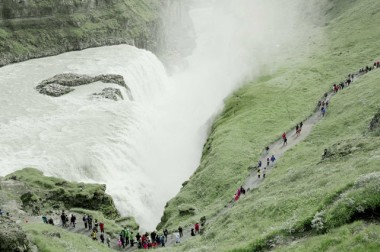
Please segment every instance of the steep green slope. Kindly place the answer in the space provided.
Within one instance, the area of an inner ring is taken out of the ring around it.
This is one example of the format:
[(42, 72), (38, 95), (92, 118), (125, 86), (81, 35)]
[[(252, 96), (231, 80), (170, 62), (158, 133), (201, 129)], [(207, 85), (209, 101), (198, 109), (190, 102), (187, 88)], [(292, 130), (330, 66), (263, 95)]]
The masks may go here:
[[(318, 100), (334, 83), (344, 80), (346, 76), (374, 60), (380, 58), (377, 48), (380, 35), (380, 30), (374, 20), (380, 19), (380, 2), (374, 0), (356, 1), (326, 1), (322, 8), (325, 22), (319, 21), (323, 26), (315, 28), (315, 34), (323, 33), (323, 40), (310, 38), (306, 47), (311, 51), (296, 57), (289, 56), (288, 63), (272, 76), (267, 76), (246, 85), (237, 91), (227, 100), (224, 111), (215, 122), (208, 140), (205, 146), (200, 166), (190, 180), (176, 197), (169, 202), (159, 227), (177, 228), (179, 224), (183, 225), (197, 221), (204, 215), (210, 220), (232, 197), (237, 188), (242, 184), (249, 172), (248, 167), (256, 162), (265, 146), (279, 137), (283, 131), (291, 128), (312, 113)], [(193, 242), (186, 243), (181, 249), (188, 249), (195, 247), (200, 250), (208, 251), (212, 249), (225, 250), (242, 247), (248, 251), (266, 249), (286, 241), (291, 236), (299, 236), (327, 231), (352, 220), (356, 211), (345, 211), (346, 216), (337, 225), (333, 222), (343, 214), (338, 213), (328, 221), (323, 230), (314, 230), (311, 226), (312, 220), (320, 217), (317, 213), (334, 207), (336, 197), (347, 190), (354, 190), (356, 180), (369, 173), (379, 171), (380, 163), (378, 158), (380, 141), (378, 137), (368, 133), (369, 122), (377, 110), (380, 102), (379, 70), (360, 79), (348, 89), (341, 92), (333, 99), (326, 119), (321, 122), (304, 142), (285, 154), (279, 161), (276, 167), (259, 189), (252, 192), (224, 215), (219, 216), (207, 225), (205, 235)], [(180, 215), (178, 209), (182, 204), (191, 203), (198, 211), (193, 215)], [(326, 147), (337, 152), (336, 158), (321, 162), (321, 155)], [(364, 205), (370, 209), (378, 207), (380, 202), (375, 198), (370, 204)], [(319, 0), (315, 5), (321, 5)]]
[(163, 41), (162, 28), (163, 23), (161, 13), (164, 8), (168, 8), (168, 0), (103, 0), (99, 1), (89, 0), (59, 1), (46, 0), (42, 1), (33, 0), (29, 1), (19, 1), (5, 0), (0, 2), (0, 66), (13, 62), (22, 61), (31, 58), (54, 55), (64, 52), (98, 46), (125, 43), (134, 45), (138, 47), (156, 51)]

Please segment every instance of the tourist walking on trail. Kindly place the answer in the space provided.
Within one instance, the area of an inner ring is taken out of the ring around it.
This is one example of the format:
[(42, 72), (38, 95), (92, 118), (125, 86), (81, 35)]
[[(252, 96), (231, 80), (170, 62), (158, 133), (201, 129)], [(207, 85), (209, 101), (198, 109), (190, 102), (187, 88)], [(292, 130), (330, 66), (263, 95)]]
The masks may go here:
[(62, 212), (62, 213), (60, 217), (62, 222), (62, 227), (66, 227), (66, 216), (63, 209)]
[(274, 163), (276, 159), (274, 155), (272, 155), (271, 158), (272, 163)]
[(92, 218), (89, 214), (87, 221), (88, 219), (88, 226), (89, 230), (92, 230)]
[(283, 143), (283, 145), (286, 145), (287, 143), (287, 138), (286, 133), (285, 131), (282, 135)]
[(267, 156), (269, 153), (269, 147), (268, 145), (265, 149), (266, 153)]
[(165, 242), (167, 242), (168, 230), (165, 228), (163, 232), (163, 233), (165, 237)]
[(261, 160), (259, 160), (258, 163), (257, 168), (261, 168), (262, 164)]
[(259, 179), (260, 179), (261, 171), (259, 168), (257, 172), (258, 178)]
[(269, 166), (270, 162), (270, 158), (268, 156), (267, 158), (267, 166)]
[(296, 136), (299, 136), (299, 125), (297, 124), (295, 128)]
[(179, 233), (179, 236), (182, 237), (183, 237), (183, 229), (180, 225), (178, 229)]
[(126, 237), (126, 232), (125, 228), (123, 228), (120, 233), (120, 240), (123, 248), (125, 248), (125, 244), (126, 240), (125, 241)]
[(99, 223), (100, 231), (102, 233), (104, 233), (104, 223), (102, 222)]
[(76, 216), (73, 214), (71, 216), (70, 222), (71, 220), (71, 223), (75, 229)]
[(195, 236), (195, 233), (193, 227), (191, 230), (191, 236)]
[(83, 220), (85, 229), (87, 229), (88, 222), (88, 218), (86, 214), (85, 214), (82, 219)]
[(326, 112), (326, 111), (325, 107), (321, 107), (321, 116), (324, 117)]
[(197, 223), (196, 222), (194, 226), (195, 230), (196, 231), (194, 232), (199, 234), (200, 230), (200, 226), (198, 222)]
[(175, 235), (176, 243), (180, 243), (180, 237), (181, 237), (179, 233), (175, 233)]
[(110, 243), (111, 241), (109, 236), (107, 236), (106, 242), (108, 247), (110, 247)]
[(263, 174), (263, 180), (265, 178), (266, 174), (266, 169), (264, 167)]

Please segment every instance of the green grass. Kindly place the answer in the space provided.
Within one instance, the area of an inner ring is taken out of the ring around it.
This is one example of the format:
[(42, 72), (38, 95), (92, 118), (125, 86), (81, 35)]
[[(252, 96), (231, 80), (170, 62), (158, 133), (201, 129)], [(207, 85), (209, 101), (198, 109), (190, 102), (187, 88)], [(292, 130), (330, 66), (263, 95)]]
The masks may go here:
[[(327, 8), (325, 12), (326, 26), (316, 28), (316, 32), (323, 32), (324, 41), (317, 41), (310, 54), (301, 54), (304, 58), (288, 58), (292, 63), (283, 67), (275, 74), (250, 83), (236, 91), (226, 102), (224, 111), (215, 121), (210, 135), (205, 145), (200, 166), (190, 180), (177, 196), (169, 202), (159, 228), (166, 227), (173, 228), (181, 224), (192, 223), (204, 215), (210, 220), (231, 198), (237, 187), (243, 183), (248, 173), (248, 167), (256, 162), (264, 147), (278, 138), (283, 131), (291, 128), (312, 113), (318, 100), (331, 87), (332, 83), (342, 81), (347, 75), (379, 58), (378, 45), (380, 30), (374, 21), (380, 17), (380, 12), (373, 12), (380, 7), (380, 2), (373, 0), (363, 1), (331, 1), (335, 8)], [(201, 245), (186, 245), (212, 250), (224, 251), (240, 248), (244, 251), (265, 249), (279, 237), (285, 237), (309, 231), (319, 233), (311, 227), (311, 222), (318, 212), (328, 208), (331, 212), (331, 216), (341, 214), (337, 210), (340, 205), (335, 200), (341, 193), (351, 189), (357, 178), (380, 170), (379, 149), (380, 143), (379, 138), (367, 133), (369, 122), (378, 109), (380, 102), (379, 70), (365, 76), (334, 97), (328, 110), (327, 118), (321, 121), (305, 141), (286, 153), (278, 162), (275, 169), (258, 189), (250, 193), (227, 213), (215, 219), (209, 223)], [(325, 148), (350, 150), (351, 154), (321, 162), (321, 156)], [(198, 209), (199, 213), (191, 217), (179, 215), (178, 206), (189, 202)], [(325, 224), (331, 228), (342, 225), (353, 216), (347, 210), (338, 225), (330, 221)], [(371, 208), (379, 206), (378, 198), (369, 198), (373, 201), (364, 206)]]
[[(45, 252), (61, 252), (84, 251), (105, 252), (110, 251), (114, 251), (97, 241), (93, 241), (91, 238), (84, 235), (69, 232), (61, 228), (45, 224), (24, 224), (22, 227), (23, 229), (34, 244), (38, 247), (38, 251)], [(61, 237), (60, 238), (51, 236), (52, 233), (59, 233)]]
[(366, 223), (362, 221), (358, 221), (349, 225), (347, 225), (332, 231), (326, 234), (305, 239), (297, 240), (285, 246), (281, 246), (274, 251), (279, 251), (284, 252), (288, 251), (297, 252), (305, 251), (314, 252), (324, 251), (329, 252), (347, 251), (360, 252), (364, 251), (369, 252), (374, 252), (379, 250), (380, 244), (380, 227), (379, 223)]
[(144, 46), (153, 51), (158, 51), (160, 39), (154, 30), (160, 25), (160, 11), (164, 6), (162, 2), (151, 0), (124, 0), (100, 2), (95, 8), (90, 7), (88, 1), (55, 2), (51, 0), (37, 1), (28, 1), (28, 7), (10, 1), (4, 3), (5, 17), (16, 18), (20, 17), (24, 19), (11, 19), (0, 21), (0, 66), (8, 63), (22, 61), (30, 58), (54, 55), (68, 51), (77, 50), (95, 46), (124, 43), (132, 44), (136, 42), (140, 46)]
[(6, 179), (13, 179), (25, 183), (28, 189), (29, 190), (20, 195), (24, 208), (28, 209), (29, 207), (35, 212), (36, 209), (43, 211), (62, 208), (85, 207), (90, 209), (102, 211), (108, 218), (115, 218), (120, 217), (111, 197), (105, 193), (106, 187), (105, 185), (94, 184), (76, 183), (57, 178), (44, 176), (42, 172), (33, 168), (24, 168), (24, 169), (14, 172), (6, 176)]

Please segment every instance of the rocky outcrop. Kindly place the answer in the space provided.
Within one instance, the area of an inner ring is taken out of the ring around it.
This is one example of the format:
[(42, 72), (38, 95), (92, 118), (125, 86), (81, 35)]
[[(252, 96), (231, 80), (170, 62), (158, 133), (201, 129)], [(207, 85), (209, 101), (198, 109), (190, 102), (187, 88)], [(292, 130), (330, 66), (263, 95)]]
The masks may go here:
[(19, 225), (18, 225), (8, 217), (0, 216), (0, 251), (19, 252), (26, 252), (31, 251), (29, 244), (29, 240), (28, 240), (26, 235), (23, 231)]
[[(110, 74), (104, 75), (100, 75), (93, 77), (86, 75), (82, 75), (70, 73), (66, 73), (64, 74), (60, 74), (48, 79), (41, 82), (36, 88), (37, 91), (42, 94), (57, 97), (61, 96), (70, 92), (74, 91), (73, 87), (90, 84), (95, 82), (99, 82), (116, 84), (126, 89), (129, 99), (134, 100), (129, 89), (124, 80), (123, 76), (119, 75)], [(122, 95), (120, 90), (115, 88), (105, 88), (101, 93), (93, 95), (98, 95), (103, 97), (117, 101), (117, 100), (124, 99)]]
[(120, 90), (115, 88), (104, 88), (101, 93), (95, 93), (94, 96), (112, 100), (116, 101), (124, 99)]
[[(106, 185), (78, 183), (70, 182), (65, 180), (52, 177), (45, 177), (41, 171), (31, 168), (26, 168), (7, 175), (5, 181), (0, 180), (0, 186), (3, 187), (7, 194), (11, 193), (20, 199), (22, 204), (22, 208), (26, 213), (37, 215), (45, 212), (49, 212), (60, 209), (81, 208), (100, 211), (107, 217), (114, 218), (120, 217), (118, 212), (110, 195), (106, 194)], [(13, 186), (7, 186), (12, 184)]]
[(47, 84), (43, 86), (38, 87), (37, 90), (39, 92), (42, 94), (49, 95), (49, 96), (58, 97), (71, 92), (75, 89), (52, 83), (51, 84)]

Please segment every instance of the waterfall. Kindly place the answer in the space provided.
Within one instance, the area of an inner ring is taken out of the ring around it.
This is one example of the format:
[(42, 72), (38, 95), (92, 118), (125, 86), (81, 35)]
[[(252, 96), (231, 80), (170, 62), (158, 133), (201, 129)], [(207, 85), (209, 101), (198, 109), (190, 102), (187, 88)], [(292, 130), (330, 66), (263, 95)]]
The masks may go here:
[[(0, 176), (25, 167), (35, 167), (49, 175), (76, 181), (103, 183), (107, 184), (107, 192), (111, 194), (119, 211), (124, 215), (134, 215), (143, 230), (152, 230), (160, 220), (166, 202), (178, 192), (183, 181), (187, 180), (199, 164), (203, 146), (211, 119), (222, 107), (224, 98), (246, 80), (258, 75), (263, 68), (266, 75), (274, 71), (276, 56), (283, 52), (287, 44), (295, 45), (296, 34), (306, 31), (292, 25), (300, 23), (295, 21), (295, 0), (281, 4), (277, 1), (237, 0), (211, 1), (191, 11), (196, 35), (196, 48), (186, 60), (186, 68), (168, 77), (161, 62), (150, 52), (125, 45), (96, 48), (62, 54), (57, 56), (32, 60), (0, 68), (0, 102), (2, 106), (0, 117)], [(95, 83), (78, 87), (73, 92), (57, 98), (41, 95), (33, 88), (42, 81), (60, 73), (74, 73), (95, 76), (101, 74), (122, 74), (134, 100), (114, 101), (90, 98), (92, 94), (115, 84)]]

